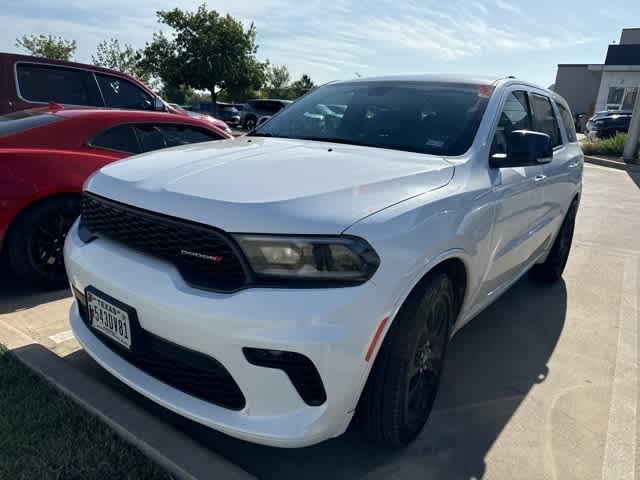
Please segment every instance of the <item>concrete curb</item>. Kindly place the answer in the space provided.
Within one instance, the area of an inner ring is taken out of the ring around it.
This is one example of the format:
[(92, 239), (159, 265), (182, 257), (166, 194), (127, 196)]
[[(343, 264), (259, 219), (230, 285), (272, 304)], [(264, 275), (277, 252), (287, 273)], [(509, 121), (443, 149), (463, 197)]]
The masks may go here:
[(629, 172), (636, 172), (640, 173), (640, 165), (627, 164), (623, 162), (595, 156), (585, 155), (584, 162), (598, 165), (612, 168), (622, 170)]
[(239, 480), (255, 479), (256, 478), (213, 452), (208, 450), (179, 431), (143, 410), (120, 393), (112, 390), (72, 367), (64, 360), (38, 344), (31, 344), (11, 351), (19, 360), (81, 406), (105, 422), (121, 437), (138, 448), (149, 457), (179, 479), (192, 480), (215, 478)]

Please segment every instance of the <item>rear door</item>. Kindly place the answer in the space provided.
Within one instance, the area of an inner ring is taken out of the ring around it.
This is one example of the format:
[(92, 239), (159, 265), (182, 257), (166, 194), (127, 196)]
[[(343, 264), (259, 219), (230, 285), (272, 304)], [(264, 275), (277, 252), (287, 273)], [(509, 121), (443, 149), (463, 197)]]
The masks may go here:
[(554, 155), (551, 163), (544, 165), (544, 172), (546, 178), (542, 185), (544, 202), (547, 207), (547, 214), (551, 218), (547, 219), (548, 227), (546, 233), (551, 242), (560, 225), (576, 191), (576, 186), (580, 179), (583, 162), (583, 155), (578, 142), (570, 110), (562, 101), (553, 101), (562, 136), (563, 145), (554, 149)]
[(25, 62), (15, 62), (16, 93), (18, 99), (13, 109), (18, 110), (40, 106), (51, 101), (64, 105), (85, 106), (104, 106), (92, 73), (84, 69)]
[[(575, 149), (569, 148), (560, 128), (560, 118), (554, 107), (552, 100), (546, 95), (539, 93), (531, 93), (530, 97), (533, 116), (533, 129), (551, 136), (553, 151), (553, 159), (550, 163), (543, 166), (543, 178), (536, 183), (540, 191), (541, 201), (535, 210), (535, 216), (532, 227), (537, 241), (543, 250), (549, 245), (559, 224), (561, 214), (566, 202), (562, 195), (564, 178)], [(573, 134), (572, 138), (575, 143), (575, 130), (572, 130)], [(568, 123), (573, 124), (569, 113)]]
[(3, 72), (0, 76), (0, 116), (14, 111), (14, 103), (17, 99), (15, 94), (16, 92), (14, 85), (13, 74), (13, 62), (7, 54), (0, 54), (0, 72)]

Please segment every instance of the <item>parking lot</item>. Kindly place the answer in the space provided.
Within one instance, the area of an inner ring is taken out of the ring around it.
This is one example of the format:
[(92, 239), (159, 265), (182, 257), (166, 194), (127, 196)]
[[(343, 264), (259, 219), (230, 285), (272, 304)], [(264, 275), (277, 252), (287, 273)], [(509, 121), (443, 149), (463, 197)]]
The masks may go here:
[(28, 291), (4, 277), (0, 286), (0, 342), (14, 349), (32, 343), (41, 344), (66, 360), (69, 369), (78, 369), (119, 391), (207, 447), (259, 478), (450, 478), (470, 480), (483, 478), (544, 479), (631, 479), (639, 472), (638, 431), (638, 301), (640, 279), (640, 175), (587, 164), (584, 176), (584, 188), (571, 257), (563, 281), (551, 286), (538, 285), (523, 277), (510, 291), (455, 336), (449, 351), (442, 388), (434, 411), (419, 439), (405, 450), (392, 452), (372, 446), (352, 428), (342, 437), (305, 449), (280, 450), (242, 442), (193, 424), (155, 406), (109, 376), (81, 350), (69, 332), (67, 313), (71, 301), (67, 292)]

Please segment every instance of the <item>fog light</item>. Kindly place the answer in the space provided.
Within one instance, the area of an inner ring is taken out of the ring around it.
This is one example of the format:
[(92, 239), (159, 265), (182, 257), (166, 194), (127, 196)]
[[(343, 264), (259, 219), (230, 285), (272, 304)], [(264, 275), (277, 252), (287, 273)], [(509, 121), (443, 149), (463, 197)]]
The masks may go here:
[(294, 352), (266, 349), (250, 348), (246, 347), (242, 349), (246, 358), (251, 364), (262, 367), (278, 369), (284, 371), (287, 375), (298, 393), (305, 403), (312, 406), (318, 406), (323, 404), (326, 400), (326, 392), (320, 376), (313, 362), (307, 357), (301, 354)]

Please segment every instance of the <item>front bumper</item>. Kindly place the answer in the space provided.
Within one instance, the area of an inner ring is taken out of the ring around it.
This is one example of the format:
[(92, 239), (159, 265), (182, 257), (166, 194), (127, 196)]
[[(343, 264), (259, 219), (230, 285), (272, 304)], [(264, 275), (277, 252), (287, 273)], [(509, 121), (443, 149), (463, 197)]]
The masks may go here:
[[(213, 357), (227, 369), (244, 394), (246, 405), (242, 410), (235, 411), (199, 399), (164, 383), (136, 368), (104, 344), (82, 320), (75, 302), (70, 312), (72, 328), (81, 345), (103, 367), (132, 388), (174, 412), (238, 438), (267, 445), (283, 447), (302, 447), (342, 434), (350, 421), (371, 365), (365, 361), (366, 352), (379, 322), (388, 315), (388, 302), (372, 281), (358, 287), (326, 289), (247, 289), (230, 295), (198, 290), (187, 285), (174, 267), (159, 260), (122, 247), (106, 239), (98, 239), (86, 244), (80, 241), (75, 224), (65, 244), (65, 260), (71, 284), (81, 292), (90, 285), (136, 309), (141, 327), (149, 333), (180, 346)], [(326, 392), (326, 400), (320, 407), (306, 404), (284, 371), (250, 364), (243, 354), (243, 347), (297, 352), (309, 358), (318, 370)]]

